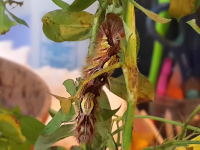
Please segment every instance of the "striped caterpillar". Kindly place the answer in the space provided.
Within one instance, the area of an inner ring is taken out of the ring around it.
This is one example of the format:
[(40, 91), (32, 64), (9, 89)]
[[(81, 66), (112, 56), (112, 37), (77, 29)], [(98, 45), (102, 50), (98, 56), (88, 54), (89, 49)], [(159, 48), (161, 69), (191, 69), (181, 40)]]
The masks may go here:
[[(86, 59), (87, 64), (83, 69), (83, 79), (85, 79), (99, 71), (118, 62), (120, 57), (118, 56), (120, 49), (120, 41), (119, 34), (124, 40), (125, 36), (122, 19), (114, 13), (108, 13), (105, 20), (100, 27), (98, 31), (95, 50), (96, 56), (91, 57), (91, 56)], [(79, 100), (79, 112), (76, 118), (76, 122), (77, 122), (75, 130), (76, 130), (76, 137), (79, 143), (89, 143), (92, 141), (95, 130), (94, 125), (96, 121), (95, 115), (95, 111), (98, 105), (97, 99), (100, 95), (103, 86), (107, 83), (109, 87), (108, 77), (113, 73), (111, 72), (106, 72), (93, 79), (86, 84), (83, 88), (78, 98)]]

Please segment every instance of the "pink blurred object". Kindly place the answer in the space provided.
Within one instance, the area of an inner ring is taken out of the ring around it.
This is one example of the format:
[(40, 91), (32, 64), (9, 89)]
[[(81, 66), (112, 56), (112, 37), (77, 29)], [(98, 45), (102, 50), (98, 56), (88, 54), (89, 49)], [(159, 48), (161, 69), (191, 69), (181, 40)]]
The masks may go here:
[(160, 75), (158, 80), (156, 92), (158, 95), (163, 95), (161, 96), (165, 95), (167, 87), (167, 85), (170, 73), (171, 73), (172, 63), (172, 59), (170, 58), (165, 58), (165, 60), (164, 60)]

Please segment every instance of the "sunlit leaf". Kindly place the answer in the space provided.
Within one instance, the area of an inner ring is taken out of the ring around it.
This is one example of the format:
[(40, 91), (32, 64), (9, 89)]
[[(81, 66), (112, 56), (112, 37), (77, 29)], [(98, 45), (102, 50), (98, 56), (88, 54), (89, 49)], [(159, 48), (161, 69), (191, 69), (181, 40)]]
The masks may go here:
[[(159, 16), (159, 15), (152, 12), (147, 9), (144, 8), (133, 0), (129, 0), (133, 5), (142, 11), (150, 18), (156, 22), (163, 23), (161, 24), (167, 23), (171, 21), (171, 19), (167, 19), (163, 17)], [(181, 6), (179, 5), (178, 5), (179, 7)]]
[(170, 6), (168, 14), (169, 16), (177, 19), (178, 20), (179, 20), (183, 17), (191, 14), (194, 13), (199, 6), (200, 4), (200, 0), (170, 0)]
[(22, 133), (30, 143), (34, 145), (40, 134), (45, 127), (45, 125), (41, 122), (36, 119), (36, 118), (29, 116), (22, 116), (19, 120), (19, 121), (21, 124), (21, 131)]
[(0, 3), (9, 14), (17, 23), (22, 24), (28, 27), (29, 27), (27, 23), (23, 20), (19, 18), (13, 14), (9, 11), (8, 10), (5, 6), (5, 4), (3, 0), (0, 0)]
[(10, 20), (8, 16), (4, 13), (5, 10), (2, 4), (0, 2), (0, 34), (4, 34), (9, 31), (11, 27), (16, 25), (16, 23)]
[(200, 33), (200, 27), (196, 24), (196, 20), (194, 19), (191, 20), (187, 22), (199, 35)]
[(67, 115), (71, 107), (72, 97), (66, 98), (62, 97), (52, 94), (50, 94), (59, 100), (60, 101), (60, 105), (66, 115)]
[(56, 130), (57, 131), (52, 134), (48, 136), (43, 136), (41, 135), (38, 139), (35, 145), (34, 146), (34, 150), (47, 150), (50, 146), (51, 148), (51, 145), (60, 140), (70, 136), (73, 136), (73, 131), (74, 125), (64, 125), (62, 126)]
[(20, 123), (14, 115), (5, 113), (1, 113), (0, 116), (0, 132), (3, 134), (1, 135), (7, 138), (7, 139), (15, 141), (17, 143), (22, 143), (26, 141), (26, 139), (22, 134), (21, 129), (21, 125)]
[(64, 2), (61, 0), (52, 0), (56, 5), (63, 9), (63, 10), (68, 11), (68, 9), (70, 5), (68, 3)]
[(67, 92), (72, 96), (74, 96), (76, 93), (76, 89), (74, 81), (71, 79), (67, 79), (69, 80), (65, 80), (63, 83), (63, 84), (66, 88)]
[(42, 19), (43, 25), (43, 31), (47, 38), (56, 42), (71, 41), (79, 41), (87, 39), (90, 37), (90, 33), (91, 29), (93, 23), (94, 15), (91, 14), (83, 11), (79, 12), (66, 12), (62, 10), (56, 10), (46, 14)]
[(41, 134), (44, 136), (47, 136), (52, 134), (60, 127), (61, 123), (67, 122), (70, 121), (75, 114), (75, 111), (73, 105), (70, 109), (69, 113), (66, 115), (62, 109), (59, 110), (51, 120), (46, 126), (44, 130), (43, 130)]
[[(154, 90), (153, 86), (148, 79), (148, 78), (141, 74), (139, 74), (138, 97), (137, 104), (143, 103), (145, 102), (149, 102), (154, 100)], [(127, 99), (127, 93), (126, 86), (123, 74), (122, 76), (121, 76), (117, 78), (110, 78), (111, 88), (111, 92), (115, 94), (125, 100)]]
[(68, 11), (71, 12), (78, 12), (84, 10), (94, 3), (96, 0), (74, 0), (74, 2), (69, 6)]

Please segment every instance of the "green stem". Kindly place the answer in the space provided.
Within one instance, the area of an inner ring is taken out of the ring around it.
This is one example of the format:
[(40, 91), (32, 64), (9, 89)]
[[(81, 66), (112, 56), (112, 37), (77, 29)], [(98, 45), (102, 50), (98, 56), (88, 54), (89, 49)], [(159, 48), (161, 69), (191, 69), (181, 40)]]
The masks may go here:
[(95, 43), (97, 36), (98, 28), (99, 30), (100, 19), (102, 12), (102, 8), (99, 7), (96, 14), (95, 15), (94, 21), (92, 29), (92, 33), (91, 37), (90, 44), (89, 48), (88, 53), (89, 56), (93, 56), (95, 47)]
[(183, 138), (187, 127), (190, 122), (198, 112), (199, 110), (200, 112), (200, 104), (192, 113), (188, 118), (184, 124), (183, 128), (182, 128), (181, 132), (178, 137), (178, 140), (182, 140)]
[[(139, 118), (150, 119), (158, 121), (165, 123), (169, 123), (173, 125), (178, 126), (184, 127), (184, 123), (180, 123), (175, 121), (169, 120), (166, 119), (153, 116), (145, 115), (135, 115), (134, 119), (135, 118)], [(185, 128), (189, 130), (190, 130), (200, 133), (200, 129), (196, 127), (188, 125), (185, 127)], [(123, 127), (120, 127), (111, 134), (114, 135), (118, 133), (122, 130), (123, 130)]]

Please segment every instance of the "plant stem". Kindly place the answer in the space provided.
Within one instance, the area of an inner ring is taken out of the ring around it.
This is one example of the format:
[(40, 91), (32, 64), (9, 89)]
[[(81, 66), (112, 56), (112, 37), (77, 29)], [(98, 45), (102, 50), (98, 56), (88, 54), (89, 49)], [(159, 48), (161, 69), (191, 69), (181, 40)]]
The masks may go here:
[(125, 121), (125, 125), (123, 133), (123, 137), (122, 148), (124, 150), (129, 150), (131, 144), (132, 138), (132, 133), (134, 117), (135, 110), (137, 102), (138, 84), (138, 78), (137, 59), (137, 53), (136, 51), (137, 43), (135, 23), (135, 17), (134, 6), (127, 0), (125, 1), (125, 5), (123, 9), (124, 11), (124, 20), (127, 25), (128, 26), (131, 33), (131, 36), (127, 35), (125, 36), (130, 36), (125, 38), (128, 39), (127, 49), (125, 53), (125, 64), (123, 68), (122, 67), (124, 75), (127, 91), (127, 101), (128, 103), (127, 108), (127, 112)]
[(190, 122), (198, 112), (199, 110), (200, 112), (200, 104), (192, 113), (188, 118), (184, 124), (183, 128), (182, 128), (181, 132), (178, 137), (178, 140), (182, 140), (183, 138), (187, 127)]
[[(184, 123), (180, 123), (175, 121), (169, 120), (166, 119), (153, 116), (145, 115), (135, 115), (134, 119), (135, 118), (139, 118), (150, 119), (158, 121), (165, 123), (169, 123), (173, 125), (184, 127)], [(200, 129), (196, 127), (188, 125), (184, 128), (195, 131), (199, 133), (200, 133)], [(114, 135), (116, 134), (122, 130), (123, 130), (123, 127), (120, 127), (111, 134)]]

